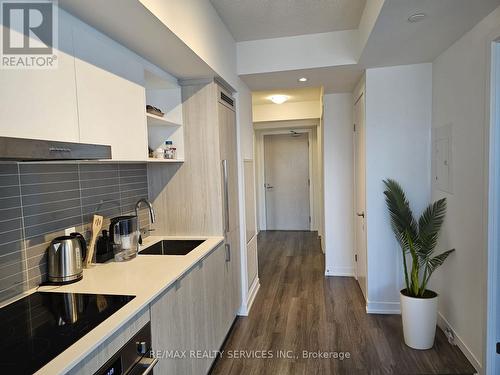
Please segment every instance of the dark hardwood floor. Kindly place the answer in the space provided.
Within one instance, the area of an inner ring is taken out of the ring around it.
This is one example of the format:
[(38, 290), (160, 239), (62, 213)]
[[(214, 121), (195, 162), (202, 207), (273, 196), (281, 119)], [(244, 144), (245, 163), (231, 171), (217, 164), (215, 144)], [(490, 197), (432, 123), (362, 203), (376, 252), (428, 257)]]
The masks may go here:
[[(400, 315), (368, 315), (365, 311), (364, 299), (355, 279), (347, 277), (324, 277), (324, 258), (315, 232), (262, 232), (259, 236), (259, 270), (261, 287), (249, 316), (238, 318), (223, 348), (224, 352), (212, 368), (212, 374), (395, 374), (474, 374), (474, 369), (457, 347), (449, 345), (442, 331), (438, 330), (434, 348), (426, 351), (412, 350), (404, 344)], [(325, 359), (303, 358), (303, 351), (316, 352), (338, 352), (349, 353), (350, 359)], [(277, 351), (291, 351), (292, 358), (277, 358)], [(262, 355), (263, 351), (274, 358), (258, 359), (251, 356)]]

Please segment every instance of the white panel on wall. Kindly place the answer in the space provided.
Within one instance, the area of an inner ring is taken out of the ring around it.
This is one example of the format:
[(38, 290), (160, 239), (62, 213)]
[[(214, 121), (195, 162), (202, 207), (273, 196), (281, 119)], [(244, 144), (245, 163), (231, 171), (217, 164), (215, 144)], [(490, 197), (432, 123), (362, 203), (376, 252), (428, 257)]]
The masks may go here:
[(453, 179), (452, 170), (453, 172), (452, 153), (453, 146), (452, 139), (452, 123), (444, 126), (433, 129), (433, 184), (435, 188), (444, 192), (453, 193)]

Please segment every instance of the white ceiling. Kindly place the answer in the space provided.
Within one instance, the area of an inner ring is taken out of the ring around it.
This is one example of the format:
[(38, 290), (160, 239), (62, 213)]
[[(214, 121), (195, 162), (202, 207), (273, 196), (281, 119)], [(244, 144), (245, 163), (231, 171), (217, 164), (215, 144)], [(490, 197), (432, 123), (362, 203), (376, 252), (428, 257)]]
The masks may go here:
[[(366, 45), (359, 62), (364, 67), (387, 66), (431, 62), (482, 19), (500, 5), (500, 0), (386, 0)], [(409, 23), (407, 20), (409, 16), (416, 13), (424, 13), (428, 16), (423, 21), (416, 23)]]
[(283, 95), (289, 96), (288, 103), (296, 102), (309, 101), (319, 101), (321, 96), (321, 87), (306, 87), (308, 88), (288, 89), (279, 89), (264, 91), (258, 91), (252, 92), (252, 105), (271, 104), (273, 103), (268, 99), (269, 96), (278, 94)]
[[(303, 76), (310, 78), (306, 85), (311, 87), (324, 86), (325, 93), (351, 92), (359, 80), (364, 69), (373, 67), (402, 65), (434, 61), (437, 57), (483, 18), (500, 5), (500, 0), (385, 0), (384, 4), (357, 65), (333, 66), (298, 70), (242, 75), (241, 77), (251, 90), (263, 90), (295, 88), (305, 86), (296, 80)], [(426, 13), (427, 18), (417, 23), (408, 23), (408, 16), (420, 12)]]
[(366, 0), (209, 0), (212, 4), (236, 41), (243, 41), (291, 36), (352, 29), (357, 29), (365, 4)]
[[(339, 66), (311, 69), (297, 70), (247, 75), (239, 76), (252, 91), (280, 89), (291, 89), (309, 87), (319, 87), (323, 86), (325, 93), (339, 93), (352, 92), (355, 86), (360, 80), (363, 70), (353, 64), (352, 66)], [(307, 77), (308, 81), (304, 83), (296, 81), (301, 77)]]

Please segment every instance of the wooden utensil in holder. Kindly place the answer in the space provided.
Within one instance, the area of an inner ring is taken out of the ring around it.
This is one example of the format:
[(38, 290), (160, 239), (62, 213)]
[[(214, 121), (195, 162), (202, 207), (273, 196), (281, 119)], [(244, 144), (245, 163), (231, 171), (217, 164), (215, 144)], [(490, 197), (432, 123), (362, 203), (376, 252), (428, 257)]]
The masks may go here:
[(95, 247), (96, 241), (102, 227), (104, 217), (98, 215), (94, 215), (93, 217), (92, 230), (92, 234), (90, 243), (87, 250), (87, 256), (85, 260), (85, 267), (89, 267), (88, 266), (93, 263), (93, 258), (95, 250)]

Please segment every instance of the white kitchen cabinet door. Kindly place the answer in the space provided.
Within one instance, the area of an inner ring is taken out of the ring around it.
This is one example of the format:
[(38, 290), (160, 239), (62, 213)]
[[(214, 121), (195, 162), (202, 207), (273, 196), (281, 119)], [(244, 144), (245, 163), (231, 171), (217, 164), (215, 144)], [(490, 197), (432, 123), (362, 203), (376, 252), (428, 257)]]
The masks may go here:
[(101, 34), (85, 28), (74, 28), (75, 50), (75, 63), (80, 137), (81, 142), (90, 143), (107, 144), (112, 146), (112, 159), (120, 161), (146, 161), (148, 156), (147, 133), (145, 110), (145, 89), (139, 82), (144, 73), (142, 66), (131, 53)]
[(53, 140), (75, 142), (79, 141), (76, 92), (74, 73), (74, 63), (71, 27), (65, 13), (61, 12), (61, 16), (59, 20), (59, 51), (57, 51), (58, 66), (54, 69), (40, 69), (0, 70), (0, 136)]

